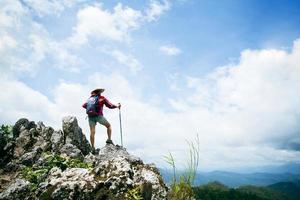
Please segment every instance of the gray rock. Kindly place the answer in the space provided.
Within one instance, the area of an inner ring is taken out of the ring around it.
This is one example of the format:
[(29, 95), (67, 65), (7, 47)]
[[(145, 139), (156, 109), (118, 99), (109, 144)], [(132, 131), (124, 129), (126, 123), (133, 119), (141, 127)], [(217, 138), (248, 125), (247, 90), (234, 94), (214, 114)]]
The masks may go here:
[(21, 128), (22, 132), (18, 135), (20, 136), (16, 138), (14, 152), (14, 157), (18, 158), (23, 155), (26, 151), (27, 150), (31, 147), (33, 143), (32, 138), (28, 130), (24, 129), (22, 130)]
[(4, 148), (5, 147), (7, 142), (5, 137), (3, 133), (0, 131), (0, 155), (2, 156)]
[(29, 123), (28, 119), (24, 118), (22, 118), (18, 120), (13, 127), (13, 137), (16, 138), (19, 136), (21, 127), (24, 126), (22, 127), (27, 127), (27, 126)]
[(11, 167), (10, 164), (11, 158), (12, 160), (14, 156), (14, 152), (15, 142), (13, 141), (9, 141), (11, 142), (8, 142), (5, 146), (2, 151), (1, 159), (1, 163), (0, 167), (2, 168), (3, 167), (5, 171), (9, 171), (15, 169), (15, 167)]
[(4, 158), (6, 154), (6, 151), (4, 149), (7, 143), (6, 139), (2, 132), (0, 130), (0, 167), (1, 167), (6, 164), (6, 162)]
[[(100, 149), (99, 153), (95, 155), (91, 154), (91, 147), (77, 122), (76, 117), (67, 117), (63, 119), (63, 131), (54, 131), (51, 127), (47, 127), (40, 121), (36, 125), (25, 119), (19, 120), (15, 128), (17, 136), (3, 148), (7, 155), (13, 155), (10, 161), (0, 170), (3, 176), (7, 177), (11, 177), (11, 183), (8, 181), (1, 186), (0, 199), (76, 199), (80, 200), (105, 199), (125, 199), (125, 195), (130, 189), (140, 187), (143, 199), (160, 200), (166, 199), (167, 195), (167, 189), (157, 169), (154, 165), (150, 165), (144, 164), (140, 158), (133, 156), (127, 152), (125, 148), (108, 144), (104, 147)], [(28, 170), (29, 175), (24, 176), (23, 168)], [(21, 178), (27, 177), (32, 183)], [(58, 156), (64, 157), (70, 160), (66, 161)], [(84, 168), (73, 168), (70, 166), (79, 166)], [(73, 160), (69, 158), (78, 158), (79, 160)], [(45, 150), (50, 152), (42, 154)], [(24, 168), (24, 164), (29, 168)], [(33, 189), (32, 186), (38, 186)], [(49, 157), (51, 153), (53, 157)]]
[(145, 197), (149, 198), (150, 194), (152, 200), (157, 200), (166, 199), (167, 193), (167, 188), (164, 183), (161, 176), (155, 166), (143, 164), (142, 160), (136, 157), (129, 154), (126, 149), (119, 146), (107, 145), (100, 150), (99, 157), (97, 155), (98, 161), (94, 170), (98, 177), (100, 177), (105, 180), (105, 184), (110, 185), (109, 188), (114, 194), (127, 191), (127, 189), (137, 186), (142, 186), (142, 193)]
[(56, 152), (64, 145), (64, 141), (63, 132), (59, 130), (60, 131), (54, 131), (52, 135), (50, 140), (51, 142), (52, 147), (52, 151)]
[(46, 126), (42, 123), (44, 122), (38, 121), (40, 122), (37, 122), (36, 130), (39, 132), (41, 132), (45, 127)]
[(82, 130), (78, 125), (78, 123), (76, 117), (70, 116), (66, 117), (64, 117), (62, 121), (63, 125), (63, 131), (65, 139), (65, 143), (70, 143), (76, 146), (80, 149), (83, 154), (84, 155), (86, 155), (93, 150), (91, 146), (87, 140), (85, 136), (82, 132)]
[(49, 173), (49, 175), (45, 182), (46, 184), (42, 187), (47, 188), (44, 192), (40, 192), (42, 197), (46, 194), (49, 195), (48, 198), (57, 199), (95, 199), (93, 194), (97, 188), (98, 182), (94, 179), (94, 175), (87, 169), (77, 168), (66, 169), (65, 171), (62, 171), (58, 168), (53, 168)]
[(64, 145), (60, 148), (59, 152), (65, 157), (67, 157), (74, 158), (83, 159), (83, 155), (79, 149), (74, 145), (69, 143), (68, 143)]
[(36, 139), (36, 143), (34, 145), (35, 147), (39, 147), (44, 151), (50, 151), (51, 149), (51, 143), (50, 139), (48, 142), (43, 136), (38, 136)]
[(34, 148), (32, 151), (26, 153), (19, 158), (20, 163), (28, 166), (29, 165), (33, 165), (39, 158), (42, 152), (42, 149), (39, 147)]
[(14, 183), (9, 186), (5, 191), (0, 194), (0, 199), (3, 200), (10, 200), (23, 199), (27, 199), (27, 195), (29, 191), (30, 182), (23, 179), (16, 179)]
[(29, 131), (30, 135), (33, 137), (38, 137), (39, 133), (36, 128), (31, 128)]
[(55, 130), (51, 127), (45, 127), (45, 129), (44, 127), (40, 133), (44, 138), (47, 142), (48, 141), (50, 140), (52, 135), (54, 131)]

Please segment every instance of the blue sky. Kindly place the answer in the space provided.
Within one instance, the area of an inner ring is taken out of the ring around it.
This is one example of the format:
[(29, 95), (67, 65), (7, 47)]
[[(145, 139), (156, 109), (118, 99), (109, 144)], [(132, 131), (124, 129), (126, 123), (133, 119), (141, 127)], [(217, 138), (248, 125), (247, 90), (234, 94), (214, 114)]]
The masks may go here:
[[(200, 137), (203, 156), (201, 163), (202, 170), (224, 169), (229, 170), (251, 166), (276, 165), (299, 161), (300, 127), (296, 122), (300, 119), (298, 81), (300, 81), (300, 73), (298, 61), (300, 44), (300, 7), (298, 1), (282, 1), (252, 0), (237, 1), (231, 0), (217, 1), (173, 0), (127, 1), (57, 0), (49, 1), (16, 0), (0, 2), (0, 40), (1, 90), (5, 92), (0, 97), (3, 107), (0, 111), (0, 120), (4, 123), (14, 123), (18, 118), (27, 117), (33, 120), (40, 120), (59, 129), (61, 117), (75, 114), (88, 137), (88, 129), (84, 111), (80, 107), (92, 89), (105, 86), (107, 97), (113, 102), (123, 103), (127, 144), (129, 150), (151, 162), (163, 165), (162, 156), (170, 150), (178, 157), (178, 163), (185, 163), (184, 139), (193, 139), (198, 132)], [(114, 140), (119, 141), (117, 111), (106, 110), (105, 113), (115, 128)], [(96, 145), (101, 146), (105, 138), (104, 130), (100, 126)], [(12, 100), (16, 92), (22, 103)]]
[[(291, 45), (291, 41), (295, 40), (300, 34), (299, 5), (297, 1), (287, 3), (282, 1), (183, 1), (176, 1), (172, 3), (172, 8), (165, 13), (156, 21), (143, 26), (143, 28), (132, 32), (132, 37), (133, 41), (129, 45), (120, 43), (108, 44), (134, 54), (144, 67), (140, 74), (149, 78), (151, 82), (156, 87), (145, 87), (152, 92), (161, 95), (171, 95), (168, 90), (168, 83), (167, 81), (169, 74), (192, 75), (202, 76), (208, 73), (216, 67), (224, 65), (230, 62), (237, 62), (241, 51), (245, 49), (278, 48), (289, 48)], [(72, 33), (72, 27), (76, 25), (76, 11), (86, 4), (82, 3), (67, 10), (58, 16), (45, 16), (41, 17), (35, 16), (34, 19), (45, 26), (49, 33), (58, 39), (62, 40)], [(101, 56), (98, 50), (95, 51), (95, 46), (101, 46), (103, 41), (92, 41), (97, 44), (91, 48), (85, 47), (79, 51), (90, 69), (101, 66), (102, 59), (96, 59)], [(166, 57), (156, 50), (161, 45), (174, 45), (182, 51), (180, 56), (172, 57)], [(146, 8), (148, 2), (126, 1), (121, 3), (136, 9)], [(68, 80), (77, 81), (81, 79), (83, 72), (87, 76), (92, 69), (82, 71), (79, 76), (69, 75), (65, 74), (59, 78), (63, 78)], [(120, 1), (101, 1), (105, 9), (112, 9)], [(35, 84), (32, 79), (25, 76), (23, 80), (28, 84)], [(61, 72), (55, 72), (48, 77), (54, 82), (53, 76)], [(129, 79), (134, 81), (144, 82), (131, 76)], [(48, 82), (40, 88), (42, 91)], [(92, 5), (94, 1), (86, 1)], [(129, 74), (124, 69), (123, 74)], [(44, 82), (39, 80), (39, 84)], [(108, 71), (112, 70), (110, 67)]]

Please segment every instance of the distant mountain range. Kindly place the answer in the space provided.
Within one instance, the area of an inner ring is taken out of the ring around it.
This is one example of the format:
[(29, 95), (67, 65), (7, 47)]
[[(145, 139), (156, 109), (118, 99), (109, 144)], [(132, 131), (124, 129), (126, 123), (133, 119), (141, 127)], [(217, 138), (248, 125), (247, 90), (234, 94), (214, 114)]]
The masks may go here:
[(272, 165), (260, 167), (255, 167), (257, 168), (252, 167), (244, 170), (238, 171), (244, 173), (249, 173), (259, 172), (266, 173), (264, 172), (271, 173), (285, 173), (300, 174), (300, 163), (287, 163), (289, 164), (280, 165), (276, 166)]
[(266, 186), (269, 185), (280, 182), (291, 182), (295, 181), (300, 180), (300, 174), (282, 173), (284, 174), (266, 173), (255, 173), (245, 174), (229, 172), (219, 171), (213, 171), (215, 172), (202, 173), (198, 173), (195, 180), (194, 184), (199, 185), (214, 181), (218, 181), (230, 187), (236, 187), (244, 185)]
[[(295, 182), (300, 180), (300, 164), (290, 164), (290, 165), (271, 167), (265, 167), (264, 171), (261, 167), (261, 172), (251, 173), (239, 173), (222, 171), (202, 172), (197, 173), (194, 185), (201, 185), (206, 184), (210, 182), (217, 181), (222, 183), (230, 187), (238, 187), (244, 185), (266, 186), (280, 182)], [(172, 177), (172, 171), (167, 169), (159, 169), (162, 175), (167, 183), (171, 181)], [(183, 173), (181, 170), (177, 174)]]

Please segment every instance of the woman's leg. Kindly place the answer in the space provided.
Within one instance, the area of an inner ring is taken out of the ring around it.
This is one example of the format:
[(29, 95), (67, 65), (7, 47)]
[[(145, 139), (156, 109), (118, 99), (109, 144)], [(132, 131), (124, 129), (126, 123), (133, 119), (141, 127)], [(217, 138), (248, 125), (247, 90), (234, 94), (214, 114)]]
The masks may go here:
[(107, 129), (107, 135), (109, 140), (111, 140), (111, 136), (112, 132), (111, 125), (109, 123), (105, 125)]
[(94, 141), (95, 129), (95, 125), (91, 124), (90, 125), (90, 140), (93, 150), (95, 148), (94, 145)]

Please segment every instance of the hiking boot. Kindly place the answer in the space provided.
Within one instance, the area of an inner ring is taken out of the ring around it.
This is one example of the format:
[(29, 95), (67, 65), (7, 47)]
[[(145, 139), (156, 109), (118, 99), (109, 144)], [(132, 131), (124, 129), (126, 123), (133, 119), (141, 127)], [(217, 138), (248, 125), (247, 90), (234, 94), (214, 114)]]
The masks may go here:
[(93, 148), (91, 152), (93, 155), (99, 155), (100, 149), (101, 148)]
[(95, 148), (94, 149), (93, 147), (91, 152), (94, 156), (96, 152), (94, 151), (96, 151)]
[(107, 139), (106, 142), (106, 144), (110, 144), (114, 145), (113, 141), (111, 139)]

